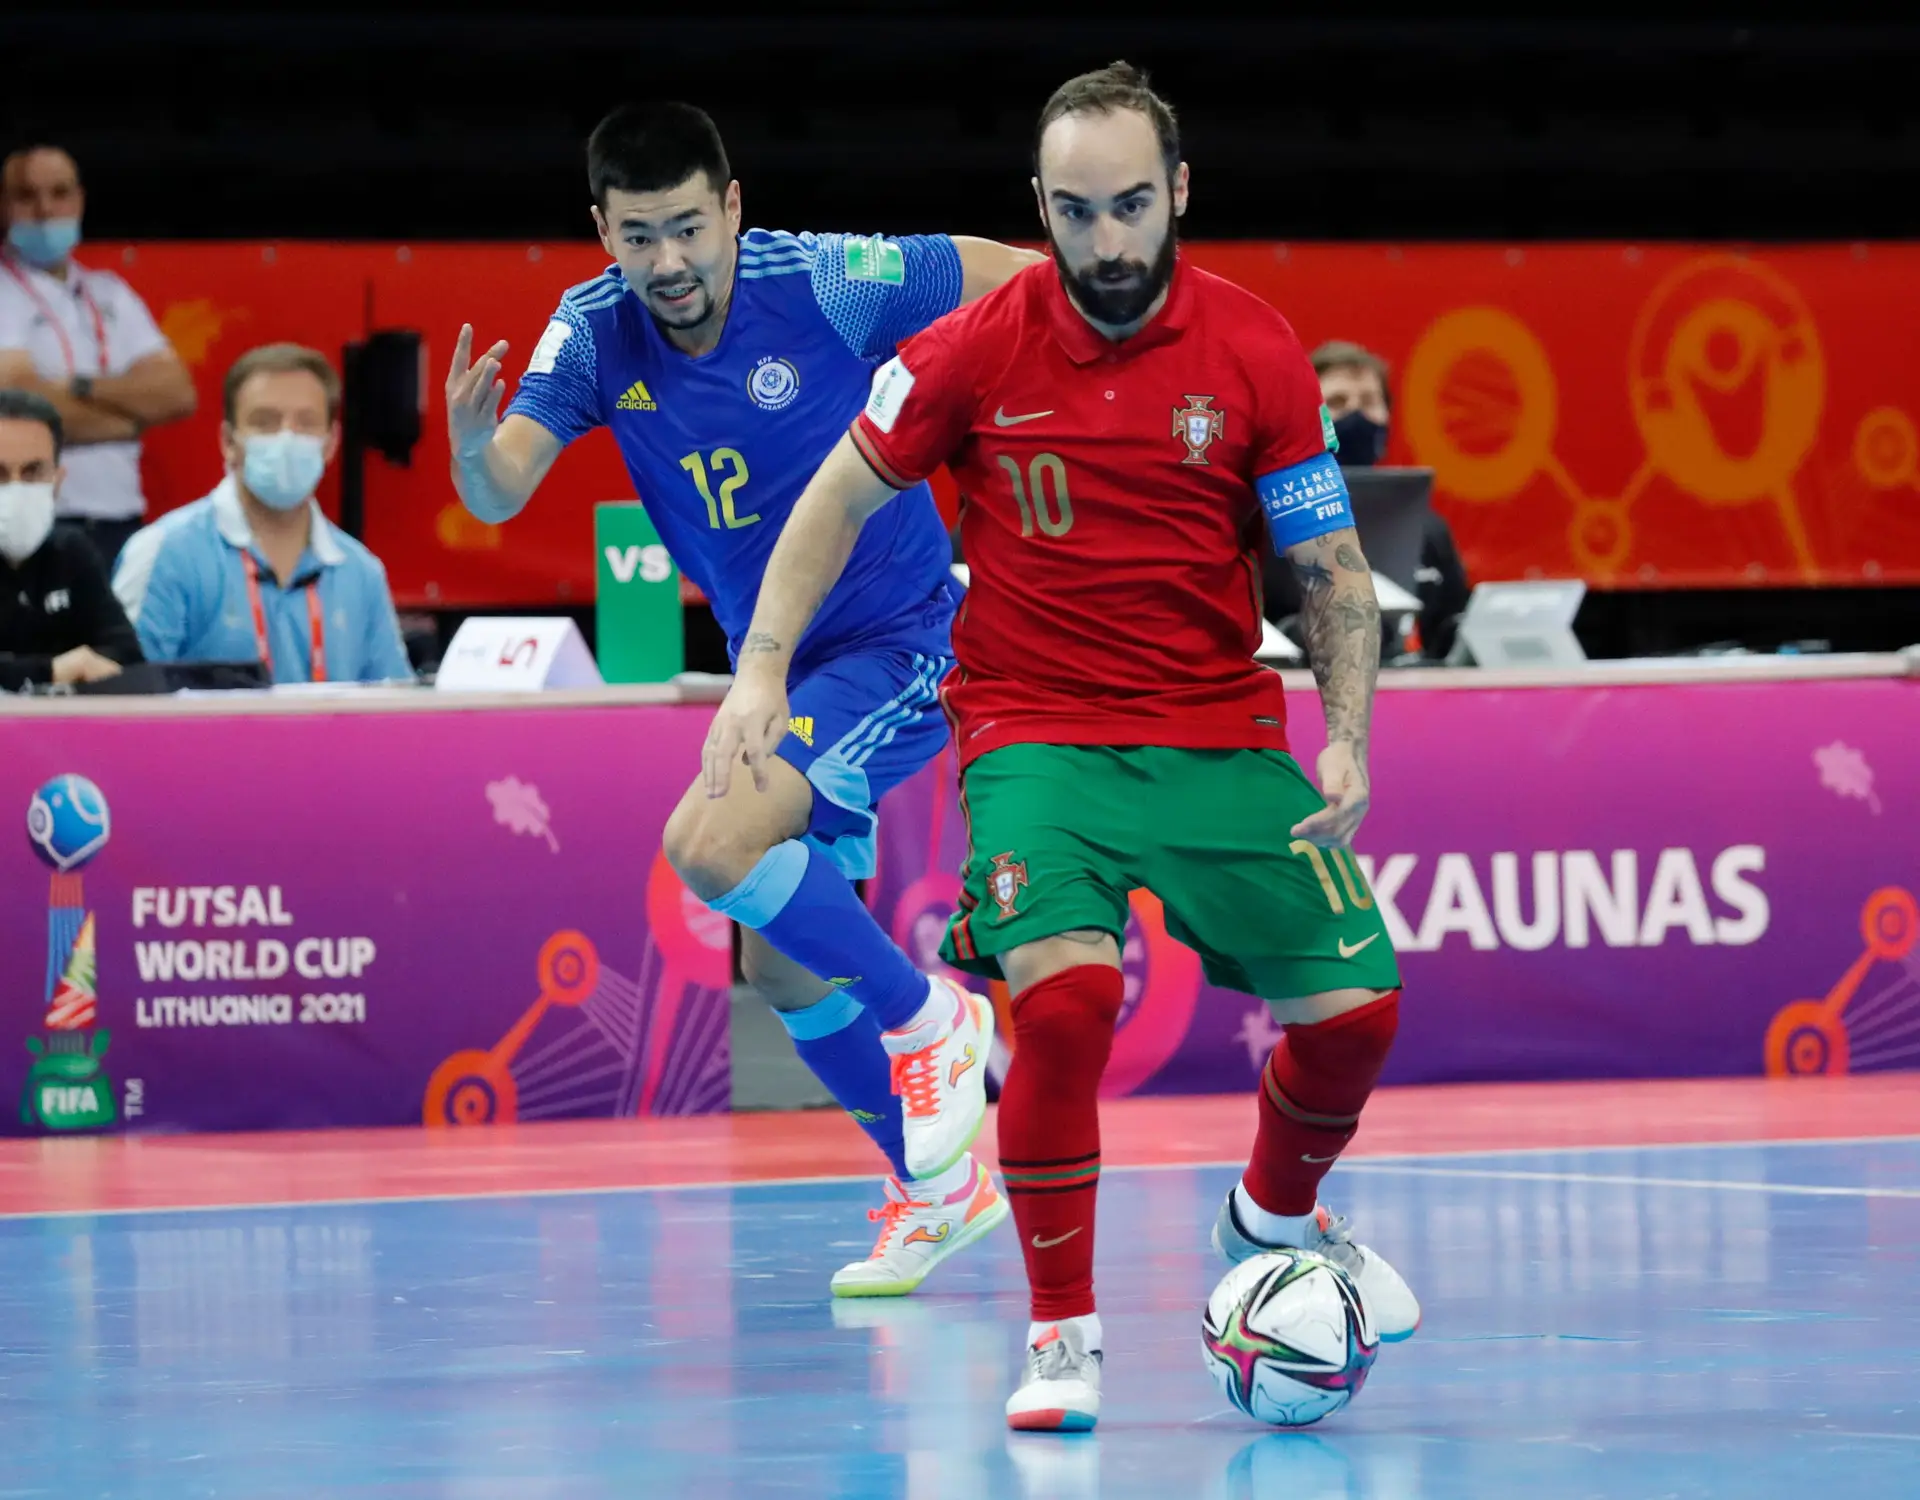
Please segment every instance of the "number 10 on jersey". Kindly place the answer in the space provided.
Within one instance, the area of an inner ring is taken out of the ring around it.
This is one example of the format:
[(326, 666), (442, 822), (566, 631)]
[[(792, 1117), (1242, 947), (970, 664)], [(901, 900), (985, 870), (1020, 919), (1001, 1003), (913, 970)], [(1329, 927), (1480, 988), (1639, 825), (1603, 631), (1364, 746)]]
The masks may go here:
[(1024, 476), (1017, 460), (1003, 453), (996, 460), (1007, 473), (1021, 518), (1023, 537), (1033, 537), (1036, 528), (1050, 538), (1063, 537), (1072, 527), (1074, 519), (1066, 469), (1063, 460), (1054, 453), (1040, 453), (1033, 457)]
[[(744, 456), (734, 448), (714, 449), (710, 455), (695, 451), (682, 458), (680, 465), (689, 472), (706, 506), (710, 527), (716, 529), (738, 529), (755, 523), (761, 518), (756, 514), (739, 515), (736, 510), (735, 495), (748, 482), (749, 472)], [(709, 468), (719, 482), (717, 493), (709, 481)]]

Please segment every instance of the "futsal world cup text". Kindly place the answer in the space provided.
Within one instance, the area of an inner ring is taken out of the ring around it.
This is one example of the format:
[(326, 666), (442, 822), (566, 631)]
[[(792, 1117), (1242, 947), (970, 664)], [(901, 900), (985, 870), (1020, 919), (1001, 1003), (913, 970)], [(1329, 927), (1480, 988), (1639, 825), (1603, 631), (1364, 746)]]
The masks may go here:
[[(378, 960), (377, 944), (367, 936), (289, 936), (173, 937), (134, 940), (134, 956), (141, 984), (269, 983), (291, 977), (309, 981), (362, 981)], [(142, 1028), (366, 1022), (366, 994), (355, 989), (306, 993), (155, 994), (136, 997), (136, 1022)], [(135, 887), (130, 898), (133, 929), (187, 929), (286, 928), (296, 925), (279, 886)]]

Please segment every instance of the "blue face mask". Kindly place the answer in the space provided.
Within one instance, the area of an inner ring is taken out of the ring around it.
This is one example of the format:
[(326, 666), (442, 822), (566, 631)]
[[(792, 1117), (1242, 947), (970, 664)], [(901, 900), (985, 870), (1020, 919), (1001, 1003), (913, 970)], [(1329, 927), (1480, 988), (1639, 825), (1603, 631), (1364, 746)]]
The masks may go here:
[(272, 434), (247, 436), (244, 441), (244, 463), (241, 477), (249, 493), (271, 508), (284, 511), (297, 508), (312, 496), (325, 470), (325, 441), (322, 437), (283, 430)]
[(21, 258), (35, 267), (47, 269), (63, 264), (80, 242), (80, 220), (74, 216), (40, 221), (17, 221), (10, 224), (7, 233), (8, 243)]

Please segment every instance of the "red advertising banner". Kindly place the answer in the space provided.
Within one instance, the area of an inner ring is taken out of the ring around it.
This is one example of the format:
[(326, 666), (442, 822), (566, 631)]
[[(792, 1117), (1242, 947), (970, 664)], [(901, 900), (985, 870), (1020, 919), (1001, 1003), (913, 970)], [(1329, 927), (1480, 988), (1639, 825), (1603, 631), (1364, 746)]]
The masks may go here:
[[(1802, 246), (1753, 252), (1681, 245), (1420, 246), (1203, 243), (1187, 247), (1194, 260), (1255, 290), (1287, 315), (1309, 347), (1331, 337), (1362, 341), (1393, 365), (1393, 461), (1434, 467), (1437, 504), (1450, 519), (1474, 579), (1578, 575), (1597, 587), (1920, 582), (1920, 245)], [(509, 368), (523, 360), (562, 290), (604, 266), (598, 246), (158, 245), (91, 245), (86, 258), (119, 269), (142, 294), (197, 375), (203, 402), (197, 417), (148, 437), (146, 474), (156, 512), (198, 497), (218, 479), (219, 379), (233, 357), (252, 344), (291, 337), (332, 352), (374, 327), (414, 328), (426, 338), (425, 434), (407, 468), (369, 459), (365, 540), (382, 556), (402, 605), (474, 606), (586, 601), (592, 595), (591, 516), (596, 502), (633, 496), (611, 441), (599, 433), (570, 449), (527, 514), (503, 529), (481, 526), (462, 511), (450, 487), (439, 388), (459, 323), (513, 344)]]

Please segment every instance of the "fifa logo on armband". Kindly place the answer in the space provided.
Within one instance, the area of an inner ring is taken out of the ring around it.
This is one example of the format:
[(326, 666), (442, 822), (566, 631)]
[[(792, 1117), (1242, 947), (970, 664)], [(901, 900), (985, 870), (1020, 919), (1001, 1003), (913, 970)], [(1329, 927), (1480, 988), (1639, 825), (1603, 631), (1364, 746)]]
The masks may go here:
[(1224, 412), (1212, 409), (1213, 396), (1187, 394), (1188, 407), (1175, 409), (1173, 415), (1173, 435), (1182, 439), (1188, 452), (1181, 462), (1190, 465), (1209, 465), (1205, 452), (1214, 441), (1224, 435)]

